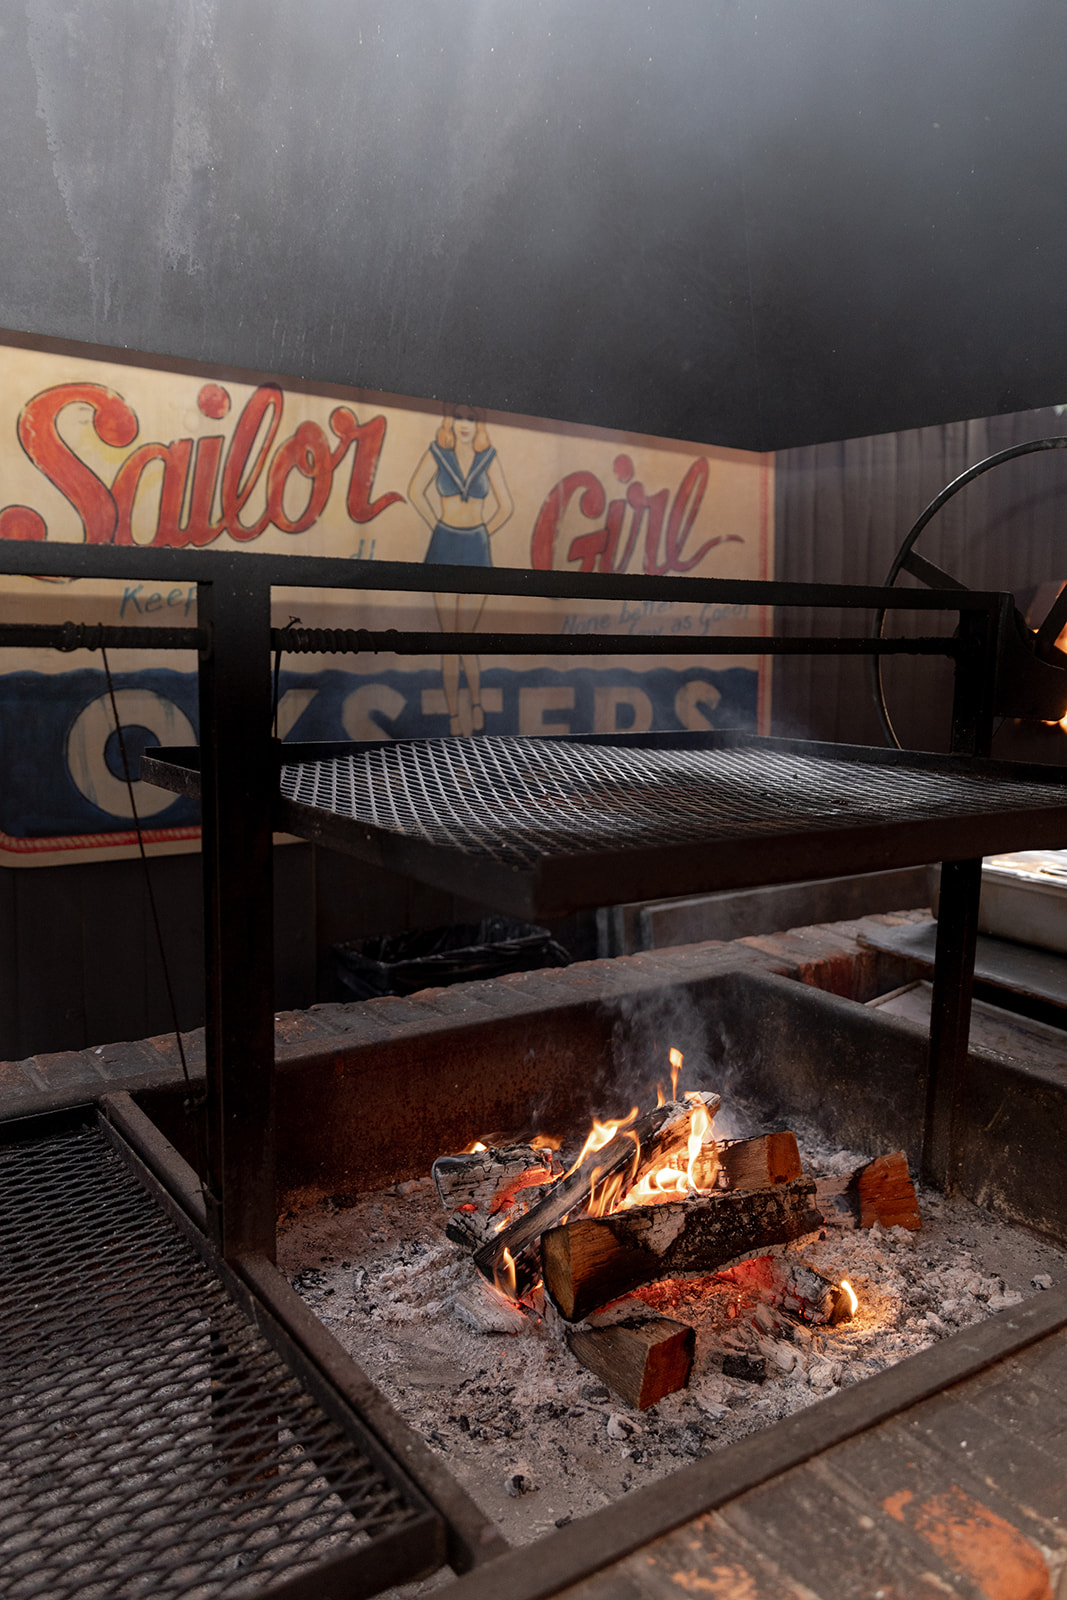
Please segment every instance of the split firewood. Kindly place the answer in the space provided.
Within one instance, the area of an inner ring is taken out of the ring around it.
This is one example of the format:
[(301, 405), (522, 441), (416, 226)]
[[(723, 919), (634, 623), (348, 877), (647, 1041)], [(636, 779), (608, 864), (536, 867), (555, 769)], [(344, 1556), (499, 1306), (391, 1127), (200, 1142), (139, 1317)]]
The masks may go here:
[(571, 1172), (552, 1186), (541, 1200), (475, 1251), (474, 1264), (490, 1282), (501, 1282), (507, 1262), (511, 1261), (519, 1294), (536, 1274), (536, 1244), (543, 1233), (559, 1224), (567, 1214), (586, 1205), (594, 1185), (602, 1190), (607, 1182), (630, 1173), (636, 1181), (645, 1170), (686, 1148), (689, 1135), (690, 1117), (697, 1099), (712, 1119), (721, 1104), (718, 1094), (702, 1093), (689, 1102), (668, 1102), (648, 1113), (600, 1149), (591, 1153)]
[(787, 1129), (756, 1138), (722, 1143), (718, 1149), (719, 1160), (728, 1188), (735, 1190), (757, 1190), (792, 1181), (802, 1176), (802, 1167), (795, 1134)]
[(691, 1272), (711, 1272), (753, 1251), (788, 1241), (819, 1227), (823, 1219), (814, 1202), (815, 1180), (805, 1176), (758, 1191), (717, 1191), (709, 1195), (647, 1207), (628, 1208), (601, 1219), (585, 1218), (546, 1231), (541, 1242), (542, 1271), (546, 1290), (566, 1320), (574, 1321), (646, 1283)]
[(880, 1156), (854, 1174), (855, 1191), (859, 1202), (860, 1226), (866, 1228), (877, 1222), (884, 1227), (900, 1226), (912, 1231), (920, 1230), (921, 1222), (916, 1193), (911, 1179), (905, 1154), (900, 1150), (892, 1154)]
[(901, 1226), (912, 1231), (920, 1230), (922, 1224), (915, 1189), (909, 1173), (906, 1157), (902, 1151), (877, 1158), (847, 1175), (817, 1180), (817, 1199), (828, 1218), (839, 1226), (869, 1228), (876, 1222), (884, 1227)]
[(725, 1141), (710, 1149), (703, 1150), (695, 1161), (692, 1174), (694, 1186), (701, 1191), (715, 1186), (737, 1190), (754, 1190), (793, 1180), (802, 1174), (802, 1166), (795, 1136), (791, 1131), (783, 1130), (746, 1140)]
[(657, 1318), (644, 1321), (628, 1321), (583, 1331), (571, 1331), (567, 1336), (568, 1346), (580, 1363), (597, 1376), (631, 1406), (643, 1410), (688, 1384), (695, 1345), (695, 1334), (693, 1328), (669, 1319)]

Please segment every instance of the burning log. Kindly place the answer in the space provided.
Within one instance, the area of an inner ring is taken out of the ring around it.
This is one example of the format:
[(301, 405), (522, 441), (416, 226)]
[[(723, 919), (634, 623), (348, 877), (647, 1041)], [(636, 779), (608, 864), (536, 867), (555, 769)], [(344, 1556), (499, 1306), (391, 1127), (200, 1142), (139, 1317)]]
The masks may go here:
[[(455, 1208), (446, 1227), (446, 1237), (474, 1252), (500, 1232), (499, 1213), (513, 1206), (524, 1191), (542, 1187), (562, 1174), (562, 1167), (553, 1151), (524, 1144), (481, 1149), (460, 1154), (439, 1157), (433, 1164), (432, 1174), (439, 1196), (446, 1207)], [(532, 1194), (526, 1197), (531, 1204), (540, 1196)], [(522, 1203), (523, 1213), (530, 1208)]]
[(702, 1093), (685, 1102), (668, 1102), (650, 1112), (609, 1140), (603, 1147), (591, 1151), (522, 1216), (509, 1223), (474, 1252), (474, 1262), (480, 1272), (492, 1283), (513, 1280), (520, 1295), (533, 1279), (536, 1264), (535, 1246), (543, 1234), (557, 1226), (570, 1212), (586, 1205), (594, 1188), (603, 1194), (613, 1182), (620, 1188), (628, 1175), (637, 1180), (645, 1170), (686, 1149), (691, 1135), (690, 1118), (697, 1104), (704, 1109), (709, 1124), (721, 1104), (718, 1094)]
[(804, 1176), (761, 1190), (720, 1191), (678, 1202), (626, 1209), (599, 1219), (585, 1218), (545, 1231), (540, 1245), (545, 1288), (566, 1321), (579, 1320), (595, 1309), (657, 1279), (693, 1272), (711, 1272), (749, 1252), (789, 1241), (820, 1226), (823, 1219), (815, 1204), (815, 1180)]
[(726, 1270), (718, 1281), (733, 1284), (750, 1294), (759, 1293), (762, 1298), (754, 1313), (753, 1323), (761, 1333), (770, 1334), (780, 1327), (780, 1314), (808, 1325), (834, 1324), (849, 1318), (856, 1309), (856, 1295), (844, 1281), (836, 1283), (803, 1258), (790, 1252), (749, 1259)]
[(817, 1186), (818, 1203), (840, 1226), (869, 1228), (876, 1222), (885, 1227), (901, 1226), (915, 1232), (922, 1226), (917, 1198), (904, 1153), (899, 1151), (875, 1159), (844, 1177), (820, 1179)]
[(513, 1192), (528, 1182), (543, 1183), (554, 1173), (560, 1173), (562, 1168), (551, 1151), (522, 1144), (476, 1150), (472, 1152), (438, 1157), (431, 1170), (436, 1189), (445, 1208), (453, 1210), (464, 1204), (473, 1204), (490, 1211), (502, 1191)]
[(692, 1364), (695, 1342), (694, 1329), (670, 1319), (657, 1318), (644, 1321), (628, 1321), (583, 1331), (571, 1331), (567, 1336), (568, 1346), (579, 1362), (598, 1377), (631, 1406), (643, 1410), (687, 1384)]

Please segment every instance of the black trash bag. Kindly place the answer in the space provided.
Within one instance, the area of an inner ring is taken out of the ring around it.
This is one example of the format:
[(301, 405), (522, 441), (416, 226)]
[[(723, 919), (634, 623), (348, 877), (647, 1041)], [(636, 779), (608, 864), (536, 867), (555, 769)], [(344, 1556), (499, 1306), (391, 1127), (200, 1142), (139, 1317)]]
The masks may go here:
[(333, 945), (337, 976), (346, 998), (362, 1000), (384, 995), (409, 995), (421, 989), (570, 964), (570, 954), (554, 940), (547, 929), (495, 915), (479, 923), (449, 926)]

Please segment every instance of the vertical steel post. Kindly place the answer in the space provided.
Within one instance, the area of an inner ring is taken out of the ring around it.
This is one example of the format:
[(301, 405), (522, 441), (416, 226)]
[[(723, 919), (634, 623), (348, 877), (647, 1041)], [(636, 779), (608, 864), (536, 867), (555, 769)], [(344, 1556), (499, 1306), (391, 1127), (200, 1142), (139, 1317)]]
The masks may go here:
[(201, 730), (203, 859), (206, 967), (207, 1145), (207, 1194), (210, 1228), (225, 1258), (255, 1251), (274, 1259), (275, 1229), (272, 816), (276, 778), (271, 743), (270, 588), (256, 573), (256, 561), (241, 561), (198, 587), (198, 620), (208, 635), (201, 656), (199, 701)]
[[(957, 1185), (959, 1165), (958, 1133), (966, 1096), (969, 1038), (982, 866), (982, 859), (942, 862), (932, 999), (923, 1154), (923, 1180), (949, 1193)], [(951, 746), (955, 754), (989, 755), (992, 740), (999, 644), (1003, 629), (1011, 624), (1011, 597), (1002, 595), (988, 612), (960, 612), (959, 638), (963, 647), (956, 657)]]

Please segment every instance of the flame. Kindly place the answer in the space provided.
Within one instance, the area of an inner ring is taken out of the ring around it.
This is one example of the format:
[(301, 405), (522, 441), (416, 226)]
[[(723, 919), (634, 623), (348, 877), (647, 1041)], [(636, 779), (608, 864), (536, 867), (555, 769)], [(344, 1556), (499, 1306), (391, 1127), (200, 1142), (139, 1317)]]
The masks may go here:
[(671, 1068), (671, 1081), (672, 1099), (677, 1099), (677, 1087), (683, 1064), (684, 1058), (682, 1052), (671, 1046), (669, 1053), (669, 1060)]
[(688, 1159), (686, 1173), (686, 1188), (696, 1188), (693, 1178), (693, 1168), (704, 1142), (706, 1136), (712, 1125), (711, 1118), (702, 1102), (693, 1106), (690, 1117), (690, 1130), (687, 1145)]
[(537, 1150), (559, 1151), (562, 1141), (561, 1137), (539, 1133), (529, 1140), (530, 1148)]
[(592, 1128), (578, 1157), (564, 1177), (570, 1176), (582, 1163), (587, 1156), (605, 1147), (638, 1116), (638, 1109), (635, 1105), (626, 1116), (619, 1119), (593, 1119)]
[(688, 1191), (686, 1173), (666, 1162), (645, 1175), (631, 1189), (616, 1209), (623, 1210), (631, 1207), (652, 1205), (670, 1200), (684, 1199)]
[(854, 1290), (848, 1280), (841, 1280), (839, 1288), (845, 1292), (848, 1298), (849, 1304), (849, 1317), (854, 1316), (858, 1307), (858, 1298)]
[(506, 1245), (503, 1250), (501, 1260), (494, 1272), (494, 1285), (501, 1293), (506, 1295), (513, 1300), (517, 1298), (517, 1283), (515, 1262), (509, 1249)]
[[(681, 1199), (700, 1189), (694, 1179), (694, 1167), (712, 1125), (712, 1120), (699, 1096), (694, 1091), (685, 1097), (691, 1102), (690, 1124), (685, 1158), (676, 1154), (667, 1158), (638, 1181), (619, 1203), (617, 1210)], [(684, 1159), (684, 1167), (678, 1163)]]

